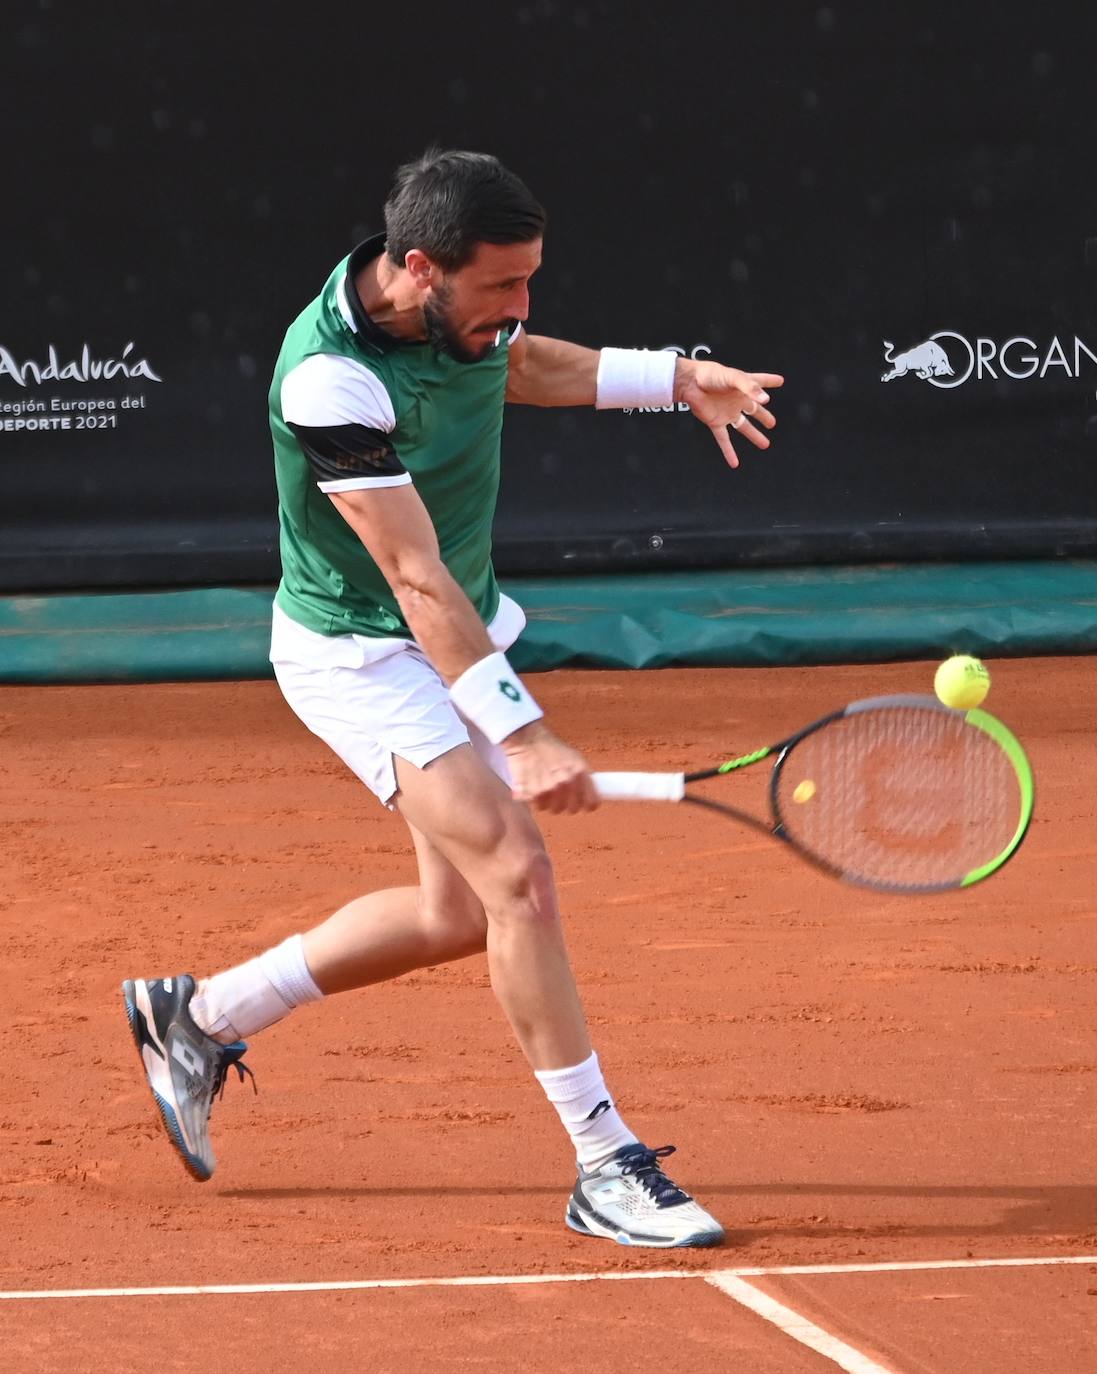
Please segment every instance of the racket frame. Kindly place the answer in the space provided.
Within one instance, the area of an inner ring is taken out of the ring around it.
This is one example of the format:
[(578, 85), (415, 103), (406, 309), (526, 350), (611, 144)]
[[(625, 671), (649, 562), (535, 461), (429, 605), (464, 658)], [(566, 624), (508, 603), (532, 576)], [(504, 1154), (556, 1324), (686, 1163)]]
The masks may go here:
[[(936, 697), (916, 694), (900, 694), (859, 700), (818, 719), (775, 744), (729, 760), (713, 768), (684, 774), (685, 786), (743, 769), (769, 758), (773, 760), (768, 789), (770, 817), (767, 821), (722, 801), (685, 792), (680, 800), (724, 814), (751, 828), (787, 843), (796, 853), (822, 871), (841, 880), (880, 891), (913, 894), (929, 894), (973, 886), (999, 870), (1017, 851), (1027, 832), (1034, 805), (1034, 782), (1031, 768), (1020, 742), (1000, 720), (977, 707), (960, 711), (942, 704)], [(871, 880), (848, 872), (814, 854), (787, 833), (779, 799), (781, 773), (793, 748), (802, 740), (838, 720), (867, 710), (906, 709), (930, 710), (957, 717), (991, 737), (1011, 762), (1019, 787), (1021, 802), (1019, 820), (1012, 838), (997, 856), (955, 880), (915, 886)]]

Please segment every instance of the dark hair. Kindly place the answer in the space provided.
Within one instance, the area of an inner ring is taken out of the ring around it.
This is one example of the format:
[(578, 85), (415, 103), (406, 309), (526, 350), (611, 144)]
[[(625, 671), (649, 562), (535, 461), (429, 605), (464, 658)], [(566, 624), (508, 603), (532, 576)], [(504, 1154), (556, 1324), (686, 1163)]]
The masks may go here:
[(421, 157), (398, 168), (384, 211), (387, 256), (401, 267), (408, 251), (418, 248), (447, 271), (455, 271), (469, 262), (480, 242), (503, 244), (529, 242), (542, 236), (546, 220), (545, 212), (522, 181), (489, 154), (431, 148)]

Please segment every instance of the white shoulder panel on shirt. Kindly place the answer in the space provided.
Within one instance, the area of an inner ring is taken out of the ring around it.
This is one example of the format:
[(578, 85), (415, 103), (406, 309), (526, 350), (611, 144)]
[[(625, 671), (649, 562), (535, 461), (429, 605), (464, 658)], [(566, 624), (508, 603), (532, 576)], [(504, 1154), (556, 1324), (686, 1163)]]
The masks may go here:
[(288, 373), (281, 385), (282, 414), (286, 422), (311, 427), (320, 427), (357, 424), (384, 432), (391, 432), (396, 424), (393, 404), (385, 386), (372, 371), (351, 359), (341, 355), (317, 354), (306, 358)]

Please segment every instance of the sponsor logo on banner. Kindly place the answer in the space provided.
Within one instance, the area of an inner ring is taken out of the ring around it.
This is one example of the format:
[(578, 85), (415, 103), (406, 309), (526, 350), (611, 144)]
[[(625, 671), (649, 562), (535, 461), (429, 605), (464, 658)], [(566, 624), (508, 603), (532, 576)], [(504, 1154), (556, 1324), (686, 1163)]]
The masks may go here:
[(1025, 336), (1013, 336), (1003, 341), (985, 337), (970, 338), (956, 331), (942, 330), (896, 354), (894, 342), (884, 340), (884, 360), (889, 369), (881, 375), (881, 382), (891, 382), (911, 375), (940, 389), (955, 389), (970, 381), (1001, 380), (1024, 381), (1034, 378), (1042, 379), (1051, 375), (1079, 379), (1089, 367), (1097, 367), (1097, 354), (1077, 335), (1064, 342), (1056, 335), (1044, 344)]
[[(22, 358), (0, 344), (0, 433), (27, 433), (62, 430), (117, 430), (120, 413), (144, 410), (147, 405), (146, 391), (130, 388), (132, 382), (163, 382), (149, 360), (138, 353), (134, 341), (128, 341), (117, 356), (98, 356), (86, 342), (77, 356), (65, 355), (51, 342), (44, 358)], [(73, 394), (72, 385), (100, 387), (94, 395)], [(106, 394), (104, 383), (113, 383), (112, 394)], [(54, 395), (53, 387), (68, 384)], [(12, 387), (17, 388), (14, 399), (9, 399)]]
[[(670, 352), (682, 357), (688, 357), (695, 360), (711, 355), (712, 350), (706, 345), (702, 343), (695, 345), (689, 350), (677, 345), (668, 345), (659, 350)], [(627, 414), (637, 413), (644, 414), (688, 412), (690, 407), (682, 401), (661, 407), (624, 408), (622, 413)]]

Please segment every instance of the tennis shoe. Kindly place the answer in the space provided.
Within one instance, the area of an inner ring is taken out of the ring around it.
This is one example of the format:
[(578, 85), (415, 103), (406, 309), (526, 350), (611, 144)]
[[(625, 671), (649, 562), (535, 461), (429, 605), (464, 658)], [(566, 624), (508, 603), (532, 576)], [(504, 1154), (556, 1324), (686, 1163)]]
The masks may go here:
[(725, 1237), (722, 1226), (664, 1174), (659, 1162), (674, 1151), (674, 1145), (651, 1149), (637, 1142), (622, 1148), (599, 1167), (586, 1172), (581, 1166), (575, 1188), (568, 1202), (565, 1218), (568, 1227), (582, 1234), (604, 1237), (623, 1245), (658, 1247), (704, 1247), (720, 1245)]
[(126, 980), (122, 987), (127, 1018), (167, 1135), (190, 1175), (200, 1182), (211, 1178), (217, 1163), (209, 1140), (208, 1125), (214, 1099), (222, 1094), (229, 1068), (235, 1069), (241, 1081), (252, 1072), (241, 1060), (248, 1046), (242, 1041), (223, 1046), (200, 1029), (188, 1011), (196, 986), (191, 974), (159, 979)]

